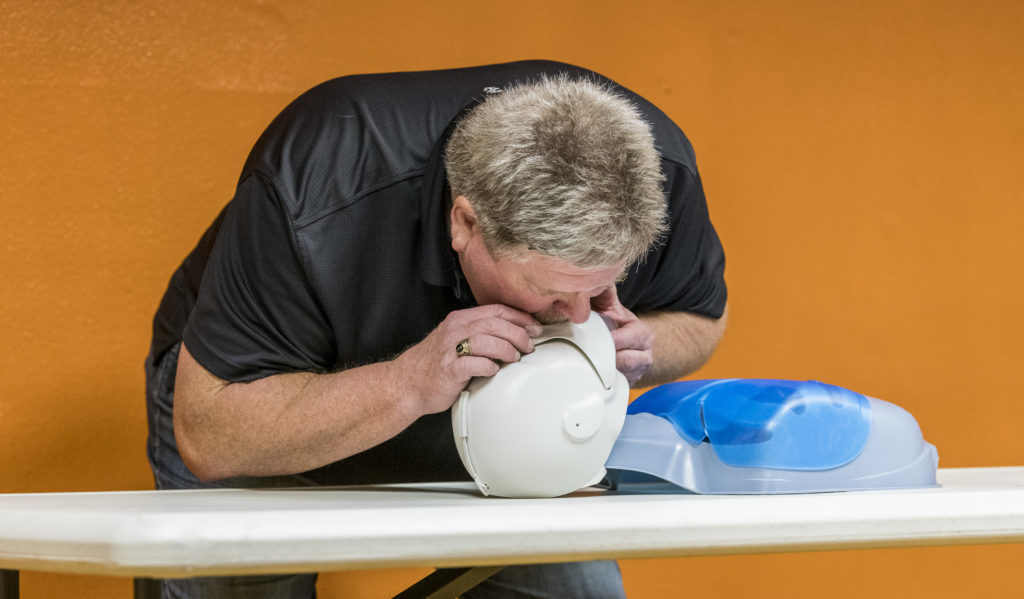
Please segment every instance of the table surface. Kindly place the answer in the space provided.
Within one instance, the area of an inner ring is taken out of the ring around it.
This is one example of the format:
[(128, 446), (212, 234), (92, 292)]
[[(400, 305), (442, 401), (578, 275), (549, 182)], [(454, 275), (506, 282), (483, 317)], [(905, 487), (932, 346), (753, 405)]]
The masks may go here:
[(204, 490), (17, 494), (0, 495), (0, 568), (114, 575), (177, 577), (237, 573), (277, 573), (407, 566), (472, 566), (614, 558), (633, 558), (877, 547), (1024, 542), (1024, 467), (940, 469), (941, 488), (761, 496), (717, 496), (678, 494), (628, 494), (586, 490), (555, 499), (504, 499), (481, 496), (470, 483), (458, 483), (266, 490)]

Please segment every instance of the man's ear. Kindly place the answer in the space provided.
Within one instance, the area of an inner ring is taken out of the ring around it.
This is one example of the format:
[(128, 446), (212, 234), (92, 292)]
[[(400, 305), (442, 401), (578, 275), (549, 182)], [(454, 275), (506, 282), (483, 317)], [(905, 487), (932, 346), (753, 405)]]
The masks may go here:
[(460, 195), (454, 198), (450, 215), (452, 248), (457, 252), (463, 252), (470, 241), (478, 232), (478, 225), (474, 210), (465, 196)]

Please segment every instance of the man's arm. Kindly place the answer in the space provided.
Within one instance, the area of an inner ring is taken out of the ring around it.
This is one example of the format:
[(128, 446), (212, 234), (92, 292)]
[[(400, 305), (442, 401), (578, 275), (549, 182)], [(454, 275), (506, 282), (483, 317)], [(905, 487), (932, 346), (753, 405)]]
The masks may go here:
[(722, 337), (727, 323), (728, 306), (718, 320), (700, 315), (683, 312), (665, 312), (648, 314), (639, 317), (651, 330), (654, 336), (652, 365), (634, 386), (645, 387), (674, 381), (696, 371), (708, 361)]
[(272, 475), (302, 472), (358, 452), (390, 438), (415, 420), (417, 411), (398, 390), (392, 364), (386, 362), (331, 374), (291, 373), (274, 375), (248, 383), (230, 383), (216, 377), (198, 363), (184, 345), (179, 353), (173, 414), (175, 435), (179, 451), (186, 465), (201, 480), (212, 480), (243, 475)]
[[(179, 450), (189, 469), (203, 481), (243, 475), (264, 476), (303, 472), (333, 462), (375, 446), (398, 434), (421, 416), (448, 409), (473, 376), (494, 376), (501, 362), (513, 362), (534, 349), (530, 335), (540, 334), (540, 324), (528, 314), (505, 306), (493, 305), (453, 312), (426, 338), (393, 360), (328, 374), (284, 373), (245, 383), (232, 383), (219, 379), (198, 363), (183, 344), (180, 354), (175, 387), (174, 428)], [(455, 351), (456, 343), (468, 337), (474, 355), (459, 357)]]

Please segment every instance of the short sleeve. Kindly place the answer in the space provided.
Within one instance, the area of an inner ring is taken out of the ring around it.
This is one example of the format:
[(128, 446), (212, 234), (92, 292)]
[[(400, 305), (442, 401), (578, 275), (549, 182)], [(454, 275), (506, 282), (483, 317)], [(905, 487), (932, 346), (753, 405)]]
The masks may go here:
[(196, 301), (183, 335), (185, 344), (199, 363), (217, 377), (234, 382), (245, 382), (284, 372), (328, 370), (333, 363), (334, 346), (327, 320), (309, 280), (305, 264), (297, 245), (292, 224), (272, 181), (257, 171), (240, 181), (235, 196), (227, 207), (205, 270)]
[(645, 259), (631, 267), (625, 281), (618, 286), (619, 297), (624, 306), (638, 313), (657, 311), (684, 311), (718, 319), (723, 314), (727, 298), (727, 291), (724, 277), (725, 257), (722, 245), (709, 217), (707, 205), (699, 175), (695, 171), (680, 164), (664, 161), (669, 212), (669, 231), (663, 242), (652, 250)]

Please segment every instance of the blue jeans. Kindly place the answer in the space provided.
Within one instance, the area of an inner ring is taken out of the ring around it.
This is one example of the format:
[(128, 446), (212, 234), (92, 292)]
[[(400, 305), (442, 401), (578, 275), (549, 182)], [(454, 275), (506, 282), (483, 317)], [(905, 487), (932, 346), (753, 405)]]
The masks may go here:
[[(274, 477), (243, 477), (207, 483), (198, 480), (182, 462), (174, 439), (172, 413), (173, 397), (178, 348), (174, 348), (153, 363), (152, 358), (146, 361), (149, 438), (147, 444), (147, 451), (157, 489), (209, 488), (213, 487), (254, 488), (309, 486), (317, 484), (302, 475)], [(506, 567), (461, 596), (465, 599), (620, 599), (625, 597), (620, 572), (615, 561), (588, 562), (513, 566)], [(210, 577), (184, 579), (168, 579), (161, 581), (161, 598), (166, 599), (315, 599), (316, 573), (293, 575)]]
[[(616, 561), (596, 561), (591, 562), (514, 566), (506, 567), (462, 595), (462, 599), (625, 599), (621, 578)], [(221, 599), (312, 599), (316, 597), (315, 586), (316, 574), (301, 575), (220, 577), (166, 580), (162, 581), (162, 599), (216, 598)]]

